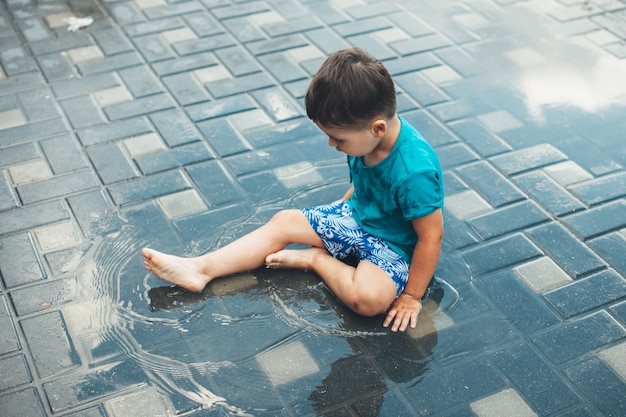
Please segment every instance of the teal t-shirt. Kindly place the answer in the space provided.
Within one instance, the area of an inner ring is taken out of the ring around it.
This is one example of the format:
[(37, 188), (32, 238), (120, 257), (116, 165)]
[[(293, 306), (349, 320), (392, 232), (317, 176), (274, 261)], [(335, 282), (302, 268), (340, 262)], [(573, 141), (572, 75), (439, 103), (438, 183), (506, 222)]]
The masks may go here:
[(417, 237), (412, 225), (411, 221), (432, 213), (438, 208), (443, 208), (444, 194), (442, 170), (436, 153), (416, 129), (400, 117), (401, 127), (397, 141), (389, 155), (385, 159), (373, 166), (365, 166), (361, 157), (347, 156), (354, 192), (348, 202), (356, 220), (364, 230), (386, 241), (391, 248), (410, 262)]

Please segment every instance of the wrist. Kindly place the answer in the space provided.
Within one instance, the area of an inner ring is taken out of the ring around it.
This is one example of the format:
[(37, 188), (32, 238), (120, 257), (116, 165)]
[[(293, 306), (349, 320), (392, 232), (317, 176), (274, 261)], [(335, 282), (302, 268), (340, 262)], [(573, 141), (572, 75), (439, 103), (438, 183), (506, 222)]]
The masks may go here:
[(421, 298), (423, 297), (414, 295), (412, 293), (405, 291), (404, 291), (400, 294), (403, 295), (417, 301), (421, 303)]

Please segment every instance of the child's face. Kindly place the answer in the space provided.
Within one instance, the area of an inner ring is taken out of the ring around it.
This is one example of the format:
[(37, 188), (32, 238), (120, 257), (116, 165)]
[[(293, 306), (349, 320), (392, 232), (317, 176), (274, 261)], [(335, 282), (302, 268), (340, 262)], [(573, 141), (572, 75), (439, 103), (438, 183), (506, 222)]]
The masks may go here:
[(317, 124), (318, 128), (324, 132), (328, 137), (328, 142), (329, 146), (333, 147), (337, 150), (351, 156), (364, 156), (373, 152), (380, 142), (380, 138), (370, 128), (366, 128), (361, 130), (355, 130), (343, 128), (331, 127), (327, 127)]

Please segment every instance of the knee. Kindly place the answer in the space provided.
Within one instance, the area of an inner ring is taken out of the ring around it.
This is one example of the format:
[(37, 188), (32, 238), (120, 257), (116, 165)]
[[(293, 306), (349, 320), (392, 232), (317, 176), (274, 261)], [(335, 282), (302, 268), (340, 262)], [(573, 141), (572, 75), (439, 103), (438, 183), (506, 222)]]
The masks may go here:
[(274, 214), (270, 221), (272, 223), (284, 225), (289, 225), (294, 223), (302, 214), (299, 210), (293, 209), (285, 209), (287, 210), (282, 210)]
[(348, 307), (356, 313), (363, 316), (368, 317), (376, 316), (382, 314), (388, 310), (390, 304), (385, 303), (381, 298), (375, 294), (372, 294), (366, 291), (355, 291), (355, 293), (350, 296), (348, 300), (346, 300)]

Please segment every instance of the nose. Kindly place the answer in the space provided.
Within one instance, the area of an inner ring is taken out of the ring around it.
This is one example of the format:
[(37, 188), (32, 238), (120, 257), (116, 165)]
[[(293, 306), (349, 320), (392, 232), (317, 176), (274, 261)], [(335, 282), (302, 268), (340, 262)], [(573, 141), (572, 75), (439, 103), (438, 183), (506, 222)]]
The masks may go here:
[(337, 145), (337, 143), (333, 138), (329, 137), (328, 140), (328, 145), (332, 147), (336, 147)]

